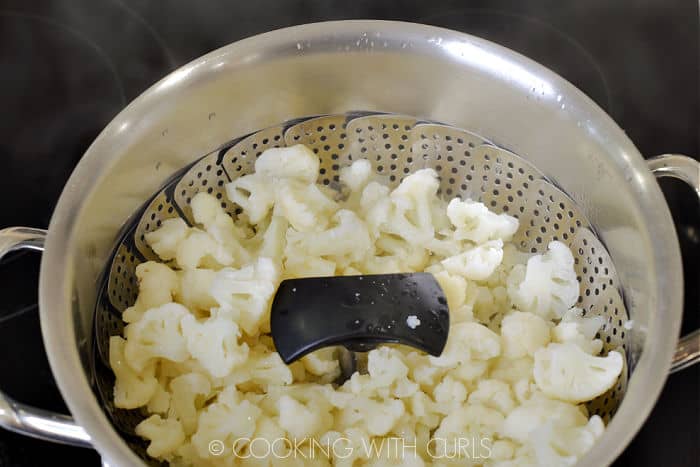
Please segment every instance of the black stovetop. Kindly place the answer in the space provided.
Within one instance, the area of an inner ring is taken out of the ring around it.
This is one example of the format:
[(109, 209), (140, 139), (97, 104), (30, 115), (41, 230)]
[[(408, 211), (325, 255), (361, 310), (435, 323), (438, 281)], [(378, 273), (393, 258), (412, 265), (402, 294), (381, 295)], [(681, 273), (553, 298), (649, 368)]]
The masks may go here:
[[(698, 0), (476, 1), (455, 0), (407, 1), (358, 0), (339, 2), (320, 0), (256, 1), (126, 0), (47, 0), (31, 2), (0, 0), (0, 106), (0, 170), (5, 174), (0, 185), (0, 198), (7, 206), (0, 211), (0, 228), (18, 224), (45, 228), (65, 181), (87, 147), (109, 120), (132, 99), (165, 74), (205, 52), (250, 35), (290, 25), (334, 19), (367, 18), (404, 20), (439, 25), (484, 37), (518, 51), (551, 68), (588, 94), (617, 121), (646, 156), (672, 151), (697, 156), (700, 136), (699, 105)], [(4, 284), (0, 308), (0, 386), (14, 398), (46, 408), (65, 410), (45, 357), (39, 329), (36, 303), (38, 256), (29, 254), (12, 257), (0, 266), (0, 283)], [(697, 366), (670, 377), (657, 406), (638, 435), (617, 462), (621, 465), (699, 466), (700, 416), (700, 372)], [(698, 326), (700, 259), (700, 210), (691, 190), (673, 181), (662, 185), (674, 215), (683, 251), (686, 286), (685, 332)], [(96, 452), (33, 440), (0, 430), (0, 465), (34, 466), (67, 461), (76, 465), (100, 465)]]

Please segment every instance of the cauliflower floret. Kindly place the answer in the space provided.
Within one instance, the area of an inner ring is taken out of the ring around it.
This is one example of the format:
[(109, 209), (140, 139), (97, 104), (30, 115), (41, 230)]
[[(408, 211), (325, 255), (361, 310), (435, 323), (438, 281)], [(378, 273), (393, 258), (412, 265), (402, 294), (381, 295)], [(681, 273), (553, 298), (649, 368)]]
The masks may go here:
[(338, 265), (333, 261), (321, 258), (308, 256), (291, 251), (286, 256), (284, 272), (284, 278), (296, 278), (315, 277), (334, 276)]
[(545, 319), (560, 319), (564, 312), (573, 306), (578, 298), (579, 286), (573, 266), (574, 262), (573, 256), (566, 245), (557, 241), (551, 241), (548, 246), (548, 251), (543, 255), (537, 255), (530, 258), (527, 263), (527, 268), (521, 265), (514, 266), (508, 278), (508, 294), (515, 306), (522, 311), (528, 311), (539, 315)]
[(433, 390), (433, 396), (438, 405), (438, 410), (446, 414), (461, 406), (467, 398), (467, 390), (463, 383), (447, 375), (442, 380)]
[(125, 327), (124, 334), (127, 341), (124, 351), (129, 365), (137, 371), (142, 371), (148, 363), (157, 358), (161, 358), (176, 362), (183, 362), (189, 355), (184, 337), (181, 333), (180, 322), (185, 316), (192, 316), (185, 307), (176, 303), (168, 303), (157, 308), (153, 308), (146, 311), (140, 320)]
[(172, 401), (173, 411), (182, 425), (182, 429), (186, 435), (191, 435), (197, 428), (198, 412), (202, 407), (206, 398), (211, 393), (211, 385), (208, 379), (204, 376), (198, 373), (187, 373), (174, 378), (170, 383), (170, 388), (172, 392)]
[(124, 310), (122, 317), (125, 322), (129, 323), (138, 321), (146, 310), (157, 307), (173, 301), (173, 296), (178, 293), (180, 284), (176, 273), (167, 266), (163, 264), (151, 261), (147, 261), (138, 265), (135, 270), (135, 274), (139, 283), (139, 293), (134, 305)]
[(329, 413), (318, 410), (311, 403), (310, 407), (289, 396), (283, 395), (278, 399), (279, 421), (280, 427), (287, 431), (291, 439), (302, 440), (324, 432), (331, 428), (333, 420)]
[(503, 414), (506, 415), (514, 409), (516, 404), (509, 385), (503, 381), (492, 379), (483, 379), (478, 382), (477, 389), (469, 395), (468, 404), (478, 404), (498, 410)]
[(290, 147), (270, 148), (265, 150), (257, 159), (255, 163), (255, 173), (265, 177), (274, 178), (286, 178), (299, 180), (308, 184), (315, 182), (318, 176), (320, 163), (318, 158), (311, 149), (301, 144), (298, 144)]
[(178, 273), (180, 284), (177, 294), (175, 296), (176, 300), (193, 312), (208, 312), (211, 308), (216, 306), (217, 302), (211, 294), (211, 288), (216, 276), (216, 271), (209, 269), (187, 269)]
[(600, 316), (588, 317), (583, 317), (581, 309), (573, 308), (565, 312), (560, 323), (555, 326), (552, 330), (552, 340), (556, 342), (563, 343), (571, 342), (577, 345), (586, 352), (592, 355), (597, 355), (602, 351), (603, 344), (600, 339), (595, 339), (595, 335), (604, 323), (604, 319)]
[(470, 249), (458, 255), (450, 257), (442, 261), (442, 263), (446, 270), (452, 274), (458, 274), (470, 280), (485, 280), (492, 274), (501, 263), (503, 256), (503, 241), (499, 239), (490, 241), (478, 246)]
[(343, 209), (336, 212), (331, 221), (332, 226), (326, 230), (318, 232), (298, 232), (292, 229), (287, 230), (287, 239), (289, 248), (302, 251), (310, 256), (317, 257), (323, 256), (337, 262), (344, 260), (348, 262), (355, 262), (370, 254), (373, 249), (370, 237), (364, 222), (352, 211)]
[(159, 383), (154, 394), (150, 399), (146, 407), (148, 413), (157, 414), (167, 414), (170, 407), (170, 402), (171, 396), (164, 386), (164, 378), (158, 378)]
[(267, 215), (272, 208), (275, 202), (275, 193), (271, 186), (272, 181), (257, 174), (250, 174), (238, 177), (225, 187), (228, 199), (241, 207), (248, 216), (251, 223), (256, 224), (262, 221)]
[(291, 384), (293, 379), (290, 367), (285, 364), (277, 352), (256, 352), (250, 355), (248, 366), (250, 370), (251, 380), (256, 384), (264, 389), (271, 385)]
[(614, 385), (623, 368), (623, 358), (619, 352), (612, 351), (605, 357), (596, 357), (588, 354), (575, 344), (571, 343), (550, 343), (547, 347), (539, 349), (535, 354), (534, 377), (538, 387), (548, 396), (575, 403), (591, 400), (602, 394)]
[(336, 422), (340, 427), (347, 427), (358, 426), (365, 430), (372, 436), (383, 436), (391, 431), (405, 413), (405, 407), (403, 401), (391, 398), (384, 399), (380, 402), (362, 395), (352, 398), (345, 408), (341, 409)]
[(202, 321), (198, 321), (194, 316), (188, 315), (183, 317), (181, 324), (182, 331), (186, 340), (187, 351), (214, 377), (220, 378), (229, 374), (233, 368), (242, 364), (247, 360), (249, 347), (246, 343), (239, 344), (240, 331), (235, 322), (222, 316), (213, 316)]
[(503, 355), (508, 358), (518, 358), (526, 356), (533, 357), (536, 350), (547, 345), (550, 341), (550, 328), (546, 321), (545, 321), (537, 315), (527, 312), (521, 312), (515, 311), (505, 316), (501, 323), (501, 334), (503, 345)]
[(217, 199), (213, 196), (204, 192), (200, 192), (193, 197), (190, 204), (195, 222), (203, 226), (205, 231), (215, 239), (217, 243), (223, 246), (234, 259), (235, 264), (243, 264), (249, 261), (251, 257), (239, 241), (246, 236), (234, 223), (233, 219), (226, 213)]
[(174, 259), (177, 253), (177, 246), (185, 239), (188, 234), (189, 228), (182, 218), (178, 217), (176, 218), (167, 219), (162, 222), (161, 227), (154, 231), (145, 234), (145, 240), (151, 248), (162, 260), (167, 261)]
[(432, 221), (432, 209), (434, 205), (432, 201), (436, 194), (439, 185), (436, 172), (432, 169), (421, 169), (407, 176), (390, 195), (393, 207), (390, 217), (383, 226), (384, 231), (400, 236), (412, 245), (421, 245), (433, 238), (434, 234), (434, 227)]
[(341, 168), (339, 174), (340, 181), (350, 190), (350, 194), (344, 205), (352, 210), (357, 209), (360, 205), (360, 200), (362, 196), (364, 187), (369, 183), (373, 175), (372, 168), (370, 162), (364, 159), (360, 159), (353, 162), (350, 166)]
[(109, 342), (109, 359), (110, 365), (115, 374), (116, 378), (114, 389), (114, 402), (116, 407), (128, 409), (132, 409), (146, 405), (155, 393), (158, 387), (158, 382), (155, 376), (155, 364), (149, 365), (140, 372), (136, 372), (128, 363), (124, 355), (125, 340), (118, 336), (111, 336)]
[(294, 229), (301, 232), (308, 232), (326, 228), (330, 218), (338, 209), (338, 205), (315, 184), (308, 185), (295, 180), (281, 179), (275, 183), (274, 187), (276, 199), (274, 214), (284, 216)]
[(453, 198), (447, 206), (447, 215), (455, 229), (454, 237), (459, 240), (468, 240), (478, 244), (497, 239), (504, 241), (510, 240), (517, 230), (519, 225), (518, 220), (506, 214), (497, 214), (488, 210), (484, 204), (467, 199), (462, 201), (458, 198)]
[(551, 421), (556, 421), (558, 426), (567, 427), (575, 427), (585, 425), (587, 419), (579, 407), (569, 403), (547, 398), (541, 394), (537, 394), (510, 412), (504, 422), (501, 435), (525, 444), (533, 431)]
[(147, 449), (148, 455), (154, 457), (164, 457), (173, 453), (185, 440), (185, 435), (179, 421), (172, 419), (163, 419), (158, 415), (153, 415), (140, 423), (135, 428), (135, 433), (140, 436), (151, 441)]
[(259, 248), (258, 257), (277, 258), (281, 258), (285, 249), (286, 243), (286, 233), (289, 225), (285, 218), (278, 216), (272, 216), (270, 223), (264, 233), (262, 239), (262, 243)]
[(570, 466), (575, 465), (579, 457), (592, 447), (596, 440), (601, 437), (604, 429), (602, 421), (599, 416), (593, 416), (586, 425), (577, 427), (561, 426), (555, 421), (551, 420), (533, 431), (530, 436), (531, 443), (539, 466)]
[(472, 322), (465, 322), (451, 326), (446, 345), (442, 353), (439, 357), (429, 356), (429, 362), (435, 366), (453, 368), (464, 363), (469, 363), (470, 360), (488, 360), (499, 356), (501, 352), (501, 346), (499, 336), (481, 324)]
[(533, 375), (534, 361), (532, 357), (525, 356), (527, 357), (512, 359), (505, 357), (497, 359), (490, 371), (489, 376), (492, 378), (504, 381), (510, 384), (514, 384), (519, 381), (524, 380), (529, 381), (533, 380)]
[(432, 273), (445, 294), (448, 306), (450, 311), (457, 310), (466, 302), (467, 284), (465, 279), (458, 275), (453, 275), (446, 271), (441, 271)]
[(371, 381), (372, 387), (387, 387), (406, 377), (408, 373), (408, 367), (402, 362), (402, 355), (398, 350), (387, 347), (380, 347), (369, 352), (367, 363), (367, 368)]
[(224, 268), (217, 273), (211, 288), (211, 293), (219, 305), (218, 313), (224, 313), (231, 316), (236, 322), (248, 335), (253, 336), (260, 330), (269, 331), (269, 315), (270, 301), (276, 290), (280, 275), (279, 266), (269, 258), (261, 257), (254, 263), (237, 270), (229, 268)]
[(316, 376), (322, 376), (326, 377), (328, 381), (333, 381), (340, 373), (340, 367), (339, 362), (335, 355), (337, 349), (333, 347), (322, 348), (306, 355), (301, 360), (306, 371)]
[(498, 411), (478, 404), (468, 404), (453, 411), (443, 419), (433, 436), (433, 440), (440, 440), (431, 444), (431, 450), (435, 458), (445, 460), (452, 459), (456, 460), (461, 459), (460, 466), (466, 460), (471, 459), (472, 448), (459, 443), (459, 439), (480, 440), (487, 439), (493, 439), (495, 434), (501, 431), (504, 420), (503, 415)]
[(235, 262), (235, 258), (229, 250), (208, 233), (197, 228), (192, 228), (186, 238), (178, 245), (176, 257), (176, 261), (179, 266), (184, 269), (207, 268), (214, 269), (218, 269), (225, 266), (232, 266)]
[(250, 438), (255, 431), (258, 418), (262, 415), (261, 409), (255, 404), (242, 398), (235, 386), (228, 386), (220, 393), (216, 401), (208, 406), (200, 412), (197, 431), (192, 435), (191, 440), (201, 458), (207, 459), (215, 456), (210, 452), (209, 445), (212, 440), (221, 440), (227, 452), (233, 445), (234, 440), (242, 438)]
[(379, 236), (382, 229), (388, 221), (392, 208), (391, 200), (389, 196), (390, 190), (388, 187), (377, 182), (370, 182), (363, 190), (361, 195), (359, 212), (366, 222), (372, 236), (375, 240)]

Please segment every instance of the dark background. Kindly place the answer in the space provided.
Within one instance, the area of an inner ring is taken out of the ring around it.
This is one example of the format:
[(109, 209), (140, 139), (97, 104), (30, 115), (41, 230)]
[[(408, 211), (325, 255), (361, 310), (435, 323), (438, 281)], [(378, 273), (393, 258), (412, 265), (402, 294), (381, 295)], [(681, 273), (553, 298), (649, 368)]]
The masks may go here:
[[(47, 228), (53, 207), (74, 165), (107, 122), (132, 99), (165, 74), (204, 53), (247, 36), (290, 25), (334, 19), (367, 18), (406, 20), (443, 26), (480, 36), (514, 49), (553, 69), (588, 94), (617, 121), (647, 157), (669, 151), (697, 156), (700, 136), (699, 107), (699, 25), (697, 0), (477, 1), (302, 1), (82, 0), (0, 1), (0, 198), (6, 205), (0, 212), (0, 227), (19, 225)], [(43, 353), (36, 306), (38, 255), (28, 254), (8, 258), (0, 267), (3, 296), (0, 306), (0, 387), (18, 400), (51, 409), (66, 411)], [(699, 366), (670, 377), (659, 402), (643, 428), (618, 461), (618, 465), (700, 466)], [(674, 215), (684, 257), (686, 289), (685, 332), (698, 326), (700, 243), (700, 211), (691, 189), (671, 181), (661, 183)], [(96, 452), (36, 441), (0, 430), (0, 465), (35, 466), (53, 464), (58, 460), (78, 465), (99, 465)]]

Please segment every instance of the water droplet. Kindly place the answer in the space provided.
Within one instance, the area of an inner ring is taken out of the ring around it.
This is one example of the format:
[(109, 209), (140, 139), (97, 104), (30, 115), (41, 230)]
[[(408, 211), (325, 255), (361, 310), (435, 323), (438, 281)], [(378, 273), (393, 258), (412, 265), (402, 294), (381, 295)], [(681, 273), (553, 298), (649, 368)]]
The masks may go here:
[(561, 102), (562, 98), (562, 96), (561, 95), (557, 95), (556, 100), (557, 102)]
[(565, 104), (561, 104), (561, 108), (563, 111), (566, 107), (566, 105)]
[(297, 43), (296, 46), (297, 50), (302, 50), (303, 47), (301, 43)]
[(214, 119), (216, 117), (216, 113), (215, 112), (211, 112), (210, 114), (209, 112), (208, 118), (210, 121)]
[(168, 129), (164, 129), (161, 134), (163, 135), (161, 136), (166, 136), (168, 133)]
[(292, 292), (297, 292), (295, 291), (297, 290), (295, 286), (293, 289), (292, 287)]

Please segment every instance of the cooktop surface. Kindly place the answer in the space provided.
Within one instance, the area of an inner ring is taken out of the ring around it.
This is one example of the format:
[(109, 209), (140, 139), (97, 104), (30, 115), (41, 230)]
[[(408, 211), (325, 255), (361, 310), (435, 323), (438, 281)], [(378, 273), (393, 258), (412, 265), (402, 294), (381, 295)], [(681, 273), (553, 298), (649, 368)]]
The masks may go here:
[[(290, 25), (327, 20), (367, 18), (401, 20), (438, 25), (483, 37), (515, 50), (551, 68), (585, 92), (613, 117), (646, 157), (671, 151), (697, 157), (700, 152), (698, 10), (697, 0), (605, 0), (571, 1), (465, 0), (399, 1), (357, 0), (350, 2), (307, 0), (237, 2), (222, 0), (195, 2), (184, 0), (87, 0), (27, 2), (0, 0), (0, 69), (2, 73), (0, 133), (0, 168), (4, 175), (0, 195), (5, 207), (0, 212), (0, 228), (17, 225), (47, 228), (56, 201), (73, 167), (102, 128), (131, 100), (170, 71), (207, 52), (247, 36)], [(52, 376), (42, 346), (37, 313), (38, 254), (19, 254), (0, 263), (0, 280), (4, 292), (0, 301), (0, 388), (20, 401), (53, 410), (66, 411)], [(699, 466), (700, 414), (700, 370), (698, 366), (670, 377), (654, 411), (616, 465)], [(686, 314), (684, 332), (697, 328), (700, 281), (700, 212), (693, 192), (682, 184), (671, 181), (661, 184), (676, 222), (684, 259)], [(51, 444), (0, 430), (0, 465), (31, 466), (54, 464), (57, 459), (77, 465), (99, 465), (99, 457), (94, 451)]]

